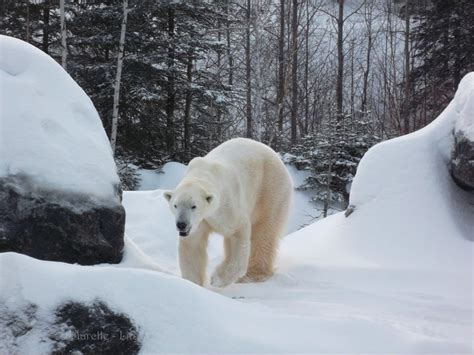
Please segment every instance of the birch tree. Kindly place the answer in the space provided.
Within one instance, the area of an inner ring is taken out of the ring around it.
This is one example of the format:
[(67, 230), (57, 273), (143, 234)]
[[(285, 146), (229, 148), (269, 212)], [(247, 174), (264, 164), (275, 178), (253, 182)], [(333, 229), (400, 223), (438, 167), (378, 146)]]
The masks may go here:
[(410, 12), (410, 0), (406, 0), (405, 7), (405, 44), (404, 48), (405, 60), (405, 75), (404, 82), (405, 80), (404, 106), (403, 104), (404, 112), (403, 111), (404, 119), (404, 133), (407, 134), (410, 132), (410, 118), (409, 120), (410, 107), (409, 107), (411, 99), (410, 90), (411, 85), (410, 82), (410, 70), (411, 72), (410, 63), (411, 59), (410, 36), (410, 19), (411, 21)]
[(298, 40), (298, 0), (293, 0), (292, 9), (292, 21), (291, 25), (292, 43), (292, 77), (291, 100), (291, 143), (292, 145), (296, 144), (297, 136), (297, 126), (298, 104)]
[[(25, 37), (26, 42), (30, 43), (30, 2), (29, 0), (27, 1), (26, 12), (27, 10), (26, 19), (26, 39)], [(65, 0), (60, 0), (63, 1)]]
[(344, 42), (344, 0), (338, 0), (338, 16), (336, 21), (337, 23), (337, 71), (336, 94), (336, 112), (338, 120), (342, 120), (343, 116), (343, 91), (344, 69), (344, 50), (343, 46)]
[(246, 117), (247, 121), (246, 130), (246, 134), (247, 138), (252, 138), (252, 110), (251, 75), (251, 68), (250, 45), (250, 28), (251, 24), (250, 20), (251, 8), (251, 0), (247, 0), (246, 13), (245, 47), (246, 86)]
[(175, 45), (174, 41), (175, 35), (175, 11), (171, 4), (167, 12), (167, 16), (168, 26), (167, 30), (168, 34), (168, 52), (167, 65), (168, 69), (167, 82), (166, 116), (167, 118), (167, 128), (169, 132), (167, 136), (167, 148), (170, 153), (174, 153), (175, 143), (175, 136), (174, 138), (175, 127), (174, 123), (175, 119), (174, 115), (175, 115), (176, 98), (175, 91)]
[(231, 36), (229, 14), (229, 6), (230, 8), (229, 0), (226, 0), (225, 9), (225, 15), (226, 29), (225, 34), (226, 32), (226, 49), (228, 60), (228, 84), (231, 88), (233, 84), (233, 71), (234, 63), (231, 47)]
[(125, 39), (127, 22), (128, 8), (128, 0), (124, 0), (123, 5), (123, 16), (120, 35), (119, 48), (117, 59), (117, 69), (114, 88), (113, 110), (112, 117), (112, 122), (111, 145), (113, 154), (115, 154), (116, 143), (117, 137), (117, 132), (119, 109), (120, 87), (121, 82), (122, 72), (124, 53)]
[(285, 56), (284, 50), (285, 46), (285, 0), (280, 0), (279, 25), (278, 48), (278, 76), (277, 99), (278, 121), (278, 129), (281, 134), (283, 127), (283, 105), (284, 99), (285, 77), (285, 62), (284, 64)]
[(369, 77), (371, 66), (372, 58), (371, 58), (373, 46), (373, 8), (375, 3), (373, 0), (369, 0), (366, 5), (364, 16), (366, 28), (366, 32), (365, 34), (367, 39), (366, 60), (365, 66), (363, 74), (363, 85), (361, 103), (361, 109), (360, 107), (361, 114), (365, 116), (367, 112), (368, 91), (369, 81)]
[(46, 0), (43, 5), (43, 33), (42, 46), (42, 50), (46, 53), (48, 53), (49, 49), (49, 45), (50, 21), (50, 1)]
[(60, 12), (61, 34), (61, 63), (62, 67), (66, 70), (67, 56), (67, 44), (66, 40), (67, 34), (65, 16), (65, 0), (60, 0)]
[(193, 58), (193, 53), (191, 49), (188, 54), (188, 61), (186, 67), (186, 76), (188, 83), (190, 87), (186, 91), (185, 103), (184, 116), (184, 139), (183, 137), (184, 142), (183, 146), (185, 151), (186, 159), (190, 159), (190, 147), (191, 131), (190, 133), (191, 127), (191, 114), (192, 94), (191, 90), (192, 80)]

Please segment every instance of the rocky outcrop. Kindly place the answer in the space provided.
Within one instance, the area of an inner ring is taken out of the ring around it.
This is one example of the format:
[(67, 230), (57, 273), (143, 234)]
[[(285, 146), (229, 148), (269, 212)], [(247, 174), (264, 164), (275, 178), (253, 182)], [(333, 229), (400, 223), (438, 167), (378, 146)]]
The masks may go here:
[(451, 174), (456, 183), (462, 188), (466, 190), (474, 190), (474, 99), (474, 73), (468, 73), (460, 84), (454, 100), (456, 111), (456, 118), (454, 126), (454, 144), (451, 159)]
[(87, 265), (102, 263), (117, 263), (121, 261), (122, 255), (125, 218), (125, 212), (123, 207), (120, 203), (106, 204), (94, 200), (87, 195), (43, 190), (30, 181), (26, 176), (10, 176), (6, 178), (0, 178), (0, 252), (12, 251), (28, 255), (43, 260), (60, 261)]
[(57, 355), (64, 354), (81, 354), (85, 355), (106, 354), (116, 355), (125, 354), (129, 355), (137, 354), (141, 347), (141, 337), (137, 328), (126, 314), (116, 312), (110, 309), (106, 303), (100, 300), (90, 303), (71, 301), (61, 304), (50, 314), (33, 303), (20, 300), (19, 304), (12, 304), (0, 298), (0, 354), (16, 354), (34, 351), (31, 345), (42, 348), (34, 350), (40, 353), (49, 353)]
[(468, 190), (474, 190), (474, 140), (470, 140), (465, 133), (461, 130), (455, 133), (455, 140), (454, 149), (451, 162), (452, 168), (452, 175), (457, 184), (461, 187)]
[(141, 347), (138, 330), (127, 316), (123, 314), (114, 312), (104, 303), (100, 301), (96, 301), (91, 305), (75, 302), (69, 302), (59, 307), (56, 312), (55, 331), (48, 336), (55, 344), (52, 354), (82, 354), (86, 355), (101, 354), (125, 354), (129, 355), (137, 354)]

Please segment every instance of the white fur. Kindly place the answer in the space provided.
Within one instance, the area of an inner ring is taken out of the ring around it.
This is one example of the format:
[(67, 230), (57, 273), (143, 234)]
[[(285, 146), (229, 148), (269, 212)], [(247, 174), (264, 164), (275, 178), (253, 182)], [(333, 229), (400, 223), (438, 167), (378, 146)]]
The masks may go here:
[(235, 282), (263, 281), (273, 275), (273, 264), (276, 254), (279, 240), (284, 230), (288, 215), (292, 191), (291, 179), (284, 165), (277, 154), (267, 146), (249, 139), (238, 138), (225, 142), (213, 150), (203, 158), (196, 158), (191, 161), (183, 179), (174, 191), (168, 191), (163, 194), (169, 201), (170, 207), (178, 222), (184, 223), (186, 230), (181, 231), (183, 235), (189, 235), (180, 238), (179, 247), (180, 266), (183, 277), (200, 285), (204, 285), (207, 260), (206, 246), (209, 234), (215, 232), (224, 236), (225, 255), (223, 261), (216, 269), (211, 278), (211, 284), (220, 288)]

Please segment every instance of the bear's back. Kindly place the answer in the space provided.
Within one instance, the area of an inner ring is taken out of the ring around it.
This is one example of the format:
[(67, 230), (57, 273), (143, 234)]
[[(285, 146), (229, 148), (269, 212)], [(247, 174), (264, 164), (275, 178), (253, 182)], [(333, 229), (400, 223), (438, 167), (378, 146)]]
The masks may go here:
[(235, 166), (238, 165), (243, 164), (248, 166), (250, 162), (258, 163), (268, 159), (279, 159), (278, 155), (269, 147), (259, 142), (245, 138), (234, 138), (223, 143), (208, 153), (204, 158), (207, 159), (223, 163), (229, 163)]

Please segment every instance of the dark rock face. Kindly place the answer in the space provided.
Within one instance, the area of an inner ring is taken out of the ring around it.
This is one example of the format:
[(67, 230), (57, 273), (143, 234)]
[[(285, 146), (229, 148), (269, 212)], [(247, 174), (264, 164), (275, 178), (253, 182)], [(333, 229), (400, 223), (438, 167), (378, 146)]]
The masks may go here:
[(29, 302), (25, 302), (17, 307), (12, 308), (4, 304), (5, 300), (0, 298), (0, 354), (20, 354), (22, 345), (27, 344), (31, 351), (38, 341), (47, 344), (52, 354), (82, 354), (86, 355), (105, 354), (115, 355), (126, 354), (137, 354), (141, 348), (140, 335), (138, 330), (126, 314), (113, 312), (104, 302), (98, 300), (91, 304), (87, 304), (71, 301), (63, 304), (56, 308), (53, 317), (41, 315), (38, 305)]
[(56, 311), (55, 331), (48, 337), (56, 344), (52, 354), (65, 354), (78, 353), (86, 355), (89, 354), (109, 354), (113, 355), (126, 354), (137, 354), (141, 347), (138, 330), (126, 315), (113, 312), (106, 304), (100, 301), (96, 301), (91, 306), (76, 302), (69, 302), (59, 307)]
[(95, 201), (87, 195), (61, 193), (39, 189), (30, 179), (24, 176), (10, 176), (6, 178), (0, 178), (0, 252), (12, 251), (28, 255), (42, 260), (59, 261), (86, 265), (102, 263), (117, 263), (121, 261), (122, 255), (125, 218), (125, 211), (118, 197), (116, 202)]
[(474, 141), (469, 140), (460, 130), (455, 135), (455, 144), (451, 162), (452, 168), (452, 175), (457, 184), (461, 187), (467, 190), (474, 190)]

